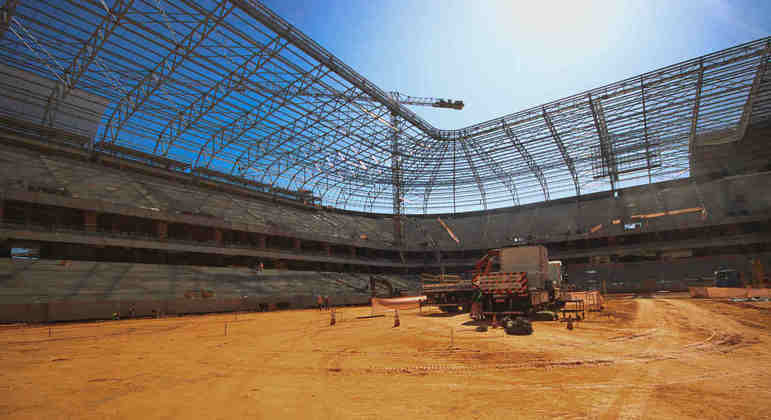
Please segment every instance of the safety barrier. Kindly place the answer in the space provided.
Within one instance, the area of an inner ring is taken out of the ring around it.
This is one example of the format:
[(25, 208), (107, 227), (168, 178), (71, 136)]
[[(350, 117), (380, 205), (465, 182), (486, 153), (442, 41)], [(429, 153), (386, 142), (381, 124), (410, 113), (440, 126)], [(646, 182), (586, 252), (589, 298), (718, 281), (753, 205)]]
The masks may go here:
[(604, 300), (602, 296), (599, 291), (586, 291), (582, 292), (562, 292), (560, 297), (564, 300), (570, 300), (574, 301), (579, 300), (584, 302), (584, 306), (586, 310), (591, 311), (598, 311), (603, 309)]
[(708, 287), (689, 287), (690, 296), (694, 298), (739, 298), (762, 297), (771, 297), (771, 289), (736, 288)]
[(387, 310), (400, 309), (416, 309), (420, 307), (421, 302), (426, 301), (426, 296), (408, 296), (410, 297), (387, 298), (372, 298), (371, 301), (372, 310), (373, 314), (386, 312)]

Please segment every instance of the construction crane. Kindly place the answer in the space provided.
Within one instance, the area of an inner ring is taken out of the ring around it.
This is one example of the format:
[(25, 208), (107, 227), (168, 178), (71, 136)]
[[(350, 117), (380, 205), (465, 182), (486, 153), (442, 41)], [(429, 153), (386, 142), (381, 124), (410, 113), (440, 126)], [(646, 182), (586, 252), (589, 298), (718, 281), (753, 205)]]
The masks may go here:
[[(402, 121), (398, 114), (392, 111), (390, 125), (393, 132), (391, 138), (392, 148), (391, 163), (392, 175), (393, 197), (394, 243), (397, 247), (401, 244), (402, 230), (401, 216), (404, 199), (402, 188), (403, 183), (399, 147), (399, 140), (402, 130)], [(275, 89), (260, 83), (255, 83), (247, 80), (246, 83), (253, 84), (250, 88), (258, 91), (270, 93), (278, 97), (288, 95), (308, 96), (318, 98), (337, 98), (345, 100), (368, 102), (379, 102), (368, 96), (351, 96), (344, 93), (333, 91), (295, 90), (296, 88), (285, 88), (279, 87)], [(456, 100), (426, 97), (416, 97), (403, 94), (392, 90), (388, 95), (399, 104), (406, 105), (460, 110), (464, 109), (464, 101)], [(237, 92), (247, 89), (243, 82), (234, 88)]]
[[(394, 241), (394, 245), (400, 246), (402, 241), (402, 224), (401, 220), (402, 208), (404, 202), (403, 189), (402, 191), (403, 182), (401, 170), (402, 170), (399, 149), (399, 139), (402, 129), (402, 125), (399, 116), (395, 113), (391, 113), (391, 123), (393, 131), (392, 136), (392, 157), (391, 155), (392, 169), (393, 203)], [(388, 93), (393, 99), (401, 104), (460, 110), (464, 107), (463, 100), (458, 100), (442, 99), (426, 97), (414, 97), (402, 94), (398, 92), (393, 91)]]
[(389, 93), (392, 98), (401, 104), (407, 105), (428, 106), (438, 108), (447, 108), (451, 109), (462, 110), (464, 106), (464, 102), (461, 100), (454, 100), (437, 98), (423, 97), (415, 97), (402, 94), (398, 92), (393, 91)]
[[(391, 137), (392, 149), (391, 161), (393, 196), (394, 244), (397, 246), (401, 245), (402, 231), (401, 215), (404, 202), (404, 198), (402, 188), (403, 182), (401, 170), (402, 170), (400, 158), (399, 144), (399, 140), (402, 130), (402, 124), (400, 118), (396, 113), (392, 112), (390, 125), (393, 132)], [(465, 103), (461, 100), (456, 100), (426, 97), (416, 97), (403, 94), (392, 90), (388, 95), (397, 102), (403, 105), (424, 106), (449, 109), (462, 110)], [(304, 95), (316, 97), (335, 97), (345, 99), (352, 99), (346, 95), (341, 93), (315, 92), (308, 92)], [(368, 97), (356, 97), (356, 101), (376, 102), (375, 100)]]

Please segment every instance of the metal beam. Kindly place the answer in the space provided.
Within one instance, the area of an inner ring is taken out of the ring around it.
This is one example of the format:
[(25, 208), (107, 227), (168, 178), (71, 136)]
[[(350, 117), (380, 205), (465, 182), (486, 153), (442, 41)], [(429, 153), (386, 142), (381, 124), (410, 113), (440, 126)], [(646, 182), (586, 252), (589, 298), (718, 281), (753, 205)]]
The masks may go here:
[[(250, 130), (265, 122), (294, 98), (300, 95), (314, 83), (325, 76), (330, 70), (324, 70), (323, 66), (319, 64), (291, 82), (284, 90), (276, 95), (266, 98), (217, 130), (201, 147), (194, 165), (197, 167), (204, 150), (211, 144), (212, 151), (209, 162), (205, 165), (208, 167), (214, 158), (229, 146), (238, 141)], [(276, 128), (273, 132), (274, 134), (282, 130), (289, 130), (289, 126)]]
[(401, 161), (399, 149), (399, 145), (401, 130), (403, 122), (397, 113), (392, 112), (391, 117), (391, 124), (394, 129), (391, 135), (391, 161), (392, 183), (392, 204), (394, 231), (394, 241), (397, 246), (402, 244), (402, 221), (401, 223), (402, 206), (404, 205), (403, 182), (401, 170)]
[[(299, 136), (299, 134), (312, 127), (323, 124), (324, 119), (333, 113), (341, 114), (340, 110), (354, 100), (359, 96), (352, 96), (341, 102), (341, 97), (327, 97), (324, 102), (314, 105), (313, 109), (309, 111), (300, 118), (305, 120), (305, 128), (301, 131), (292, 133), (276, 144), (272, 148), (268, 149), (253, 158), (247, 156), (243, 166), (246, 168), (250, 168), (265, 157), (272, 156), (278, 152), (280, 147), (285, 145)], [(287, 156), (292, 155), (299, 154), (302, 147), (310, 147), (319, 139), (312, 135), (306, 137), (306, 142), (300, 144), (286, 153)], [(236, 159), (236, 165), (243, 160), (243, 156), (250, 153), (249, 148)], [(310, 167), (314, 162), (306, 162), (301, 166), (304, 168)], [(270, 137), (281, 132), (277, 130), (265, 137)], [(280, 177), (291, 168), (286, 168), (283, 172), (279, 173), (278, 177)], [(333, 108), (327, 111), (326, 107), (331, 104), (335, 104)], [(276, 159), (266, 169), (267, 172), (278, 159)], [(354, 91), (356, 87), (351, 87), (345, 92)], [(294, 182), (295, 176), (289, 181), (289, 185)]]
[(511, 175), (501, 168), (500, 163), (491, 157), (488, 150), (481, 146), (477, 145), (475, 141), (470, 138), (467, 142), (476, 149), (478, 154), (487, 164), (500, 181), (502, 182), (511, 195), (513, 205), (519, 205), (519, 200), (516, 185), (513, 181)]
[(542, 170), (515, 134), (509, 129), (504, 127), (504, 131), (509, 139), (520, 155), (526, 162), (530, 170), (538, 180), (543, 192), (545, 201), (549, 201), (550, 199), (547, 181)]
[(608, 175), (611, 185), (611, 192), (615, 191), (615, 183), (618, 179), (618, 170), (615, 159), (612, 142), (608, 131), (603, 109), (600, 100), (592, 100), (591, 94), (588, 94), (588, 100), (591, 110), (595, 128), (599, 139), (599, 146), (601, 157), (605, 165), (608, 169)]
[(113, 143), (117, 141), (119, 133), (124, 125), (178, 68), (184, 61), (188, 59), (203, 42), (214, 30), (224, 18), (231, 13), (234, 7), (223, 0), (214, 9), (196, 23), (189, 33), (179, 42), (175, 45), (171, 52), (165, 57), (150, 71), (134, 87), (113, 109), (104, 128), (102, 141)]
[(568, 153), (566, 148), (553, 124), (544, 106), (542, 109), (542, 116), (550, 132), (552, 137), (555, 142), (570, 173), (573, 181), (576, 193), (576, 196), (580, 196), (580, 188), (576, 171), (574, 165), (573, 160)]
[(474, 165), (465, 142), (459, 142), (462, 148), (465, 156), (473, 175), (480, 193), (481, 197), (481, 203), (483, 210), (487, 210), (486, 193), (485, 188), (478, 173), (477, 169)]
[(294, 27), (258, 1), (252, 0), (230, 0), (246, 13), (273, 31), (289, 40), (298, 48), (319, 62), (324, 64), (338, 75), (368, 94), (374, 99), (384, 105), (392, 112), (418, 128), (430, 137), (440, 139), (439, 131), (406, 107), (402, 106), (387, 93), (365, 78), (299, 30)]
[(107, 10), (100, 23), (85, 42), (62, 75), (63, 81), (58, 78), (54, 88), (48, 98), (41, 125), (52, 127), (55, 120), (56, 113), (60, 105), (67, 97), (71, 91), (76, 86), (82, 75), (86, 73), (90, 65), (94, 62), (107, 40), (121, 23), (121, 21), (133, 4), (134, 0), (116, 0), (112, 8)]
[(699, 111), (702, 91), (703, 77), (704, 71), (703, 60), (699, 60), (699, 68), (695, 90), (695, 97), (692, 112), (688, 147), (689, 169), (691, 172), (691, 176), (693, 176), (694, 156), (693, 158), (694, 148), (694, 143), (698, 126)]
[(645, 89), (644, 80), (643, 76), (640, 76), (640, 94), (642, 106), (643, 130), (645, 144), (646, 150), (646, 158), (648, 177), (648, 184), (652, 183), (651, 165), (650, 144), (648, 133), (648, 126), (647, 121), (648, 121), (646, 109), (646, 104)]
[(737, 142), (741, 140), (745, 137), (747, 129), (751, 121), (754, 102), (757, 96), (762, 81), (765, 76), (768, 67), (769, 53), (771, 49), (771, 41), (767, 41), (765, 49), (759, 63), (750, 91), (744, 105), (736, 138)]
[(54, 78), (60, 82), (64, 83), (64, 76), (65, 69), (51, 53), (51, 52), (38, 42), (37, 38), (26, 28), (19, 17), (11, 16), (8, 28), (36, 57), (51, 73)]
[(444, 143), (442, 151), (440, 152), (441, 156), (440, 158), (436, 158), (433, 169), (429, 178), (428, 185), (424, 188), (423, 207), (423, 213), (427, 214), (428, 203), (430, 195), (437, 178), (438, 174), (438, 170), (443, 162), (443, 158), (447, 152), (449, 148), (449, 143)]
[(237, 67), (231, 71), (223, 78), (219, 80), (209, 89), (177, 114), (175, 118), (169, 120), (160, 134), (155, 146), (154, 152), (166, 157), (171, 147), (177, 139), (226, 98), (235, 90), (243, 85), (286, 47), (287, 42), (281, 42), (281, 38), (277, 36), (258, 50), (254, 50), (252, 54)]
[(11, 18), (14, 16), (16, 8), (20, 0), (5, 0), (2, 6), (0, 6), (0, 40), (2, 40), (6, 31), (8, 30), (11, 22)]

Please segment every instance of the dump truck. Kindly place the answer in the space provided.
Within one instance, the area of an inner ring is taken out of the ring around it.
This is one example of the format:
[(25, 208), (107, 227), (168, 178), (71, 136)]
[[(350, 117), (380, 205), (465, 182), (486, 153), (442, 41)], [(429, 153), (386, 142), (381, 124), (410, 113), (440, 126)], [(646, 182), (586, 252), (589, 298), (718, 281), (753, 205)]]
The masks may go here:
[(558, 310), (565, 304), (560, 298), (560, 288), (562, 280), (562, 265), (560, 261), (549, 262), (546, 248), (542, 246), (520, 246), (490, 250), (477, 265), (478, 269), (475, 273), (472, 282), (476, 288), (472, 310), (473, 319), (500, 322), (508, 332), (515, 333), (528, 334), (533, 331), (526, 317), (543, 310)]
[(443, 312), (451, 313), (466, 312), (470, 310), (472, 299), (476, 289), (470, 279), (465, 279), (457, 275), (445, 274), (433, 275), (435, 274), (421, 273), (422, 289), (422, 293), (426, 296), (426, 300), (422, 305), (431, 306), (436, 306)]

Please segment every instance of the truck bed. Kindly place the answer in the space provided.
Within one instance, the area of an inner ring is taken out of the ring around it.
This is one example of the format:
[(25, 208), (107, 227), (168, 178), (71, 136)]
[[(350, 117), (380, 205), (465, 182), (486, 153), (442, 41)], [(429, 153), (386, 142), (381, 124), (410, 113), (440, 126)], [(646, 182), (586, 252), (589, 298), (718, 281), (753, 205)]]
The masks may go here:
[(474, 291), (474, 286), (471, 281), (464, 281), (460, 282), (431, 283), (423, 283), (423, 293), (441, 293), (446, 292), (469, 291)]

